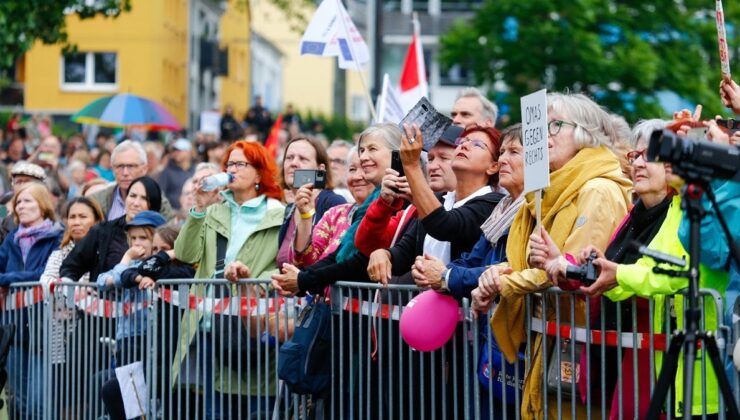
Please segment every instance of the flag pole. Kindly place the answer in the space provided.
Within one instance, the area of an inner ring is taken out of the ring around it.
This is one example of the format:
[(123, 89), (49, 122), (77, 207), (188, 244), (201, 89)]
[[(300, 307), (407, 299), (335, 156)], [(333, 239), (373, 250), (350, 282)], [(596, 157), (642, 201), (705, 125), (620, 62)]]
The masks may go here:
[[(360, 79), (371, 114), (373, 121), (377, 120), (377, 115), (374, 104), (373, 105), (368, 86), (358, 60), (353, 59), (357, 71), (359, 75)], [(351, 35), (348, 30), (344, 14), (343, 12), (340, 20), (345, 33), (349, 38)], [(353, 58), (357, 57), (352, 46), (353, 43), (351, 39), (347, 40), (348, 47)], [(344, 8), (340, 0), (336, 0), (338, 4), (338, 10), (346, 12), (348, 14)]]

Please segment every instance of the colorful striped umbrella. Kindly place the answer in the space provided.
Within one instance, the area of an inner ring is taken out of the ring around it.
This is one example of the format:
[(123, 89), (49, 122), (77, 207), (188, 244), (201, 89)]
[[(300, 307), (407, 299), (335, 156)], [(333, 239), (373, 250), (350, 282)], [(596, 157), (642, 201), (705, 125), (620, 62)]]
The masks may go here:
[(179, 130), (181, 127), (173, 115), (161, 105), (150, 99), (130, 94), (118, 94), (112, 96), (102, 97), (92, 102), (71, 117), (71, 120), (78, 123), (99, 125), (109, 127), (131, 127), (144, 128), (150, 130)]

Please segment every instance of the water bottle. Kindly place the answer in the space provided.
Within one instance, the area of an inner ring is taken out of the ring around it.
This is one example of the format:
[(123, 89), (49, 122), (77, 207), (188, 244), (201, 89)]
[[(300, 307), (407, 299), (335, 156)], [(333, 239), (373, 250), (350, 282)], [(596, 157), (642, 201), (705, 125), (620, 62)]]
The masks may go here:
[(208, 192), (226, 186), (233, 181), (234, 177), (233, 175), (228, 173), (223, 172), (204, 178), (202, 184), (202, 191)]

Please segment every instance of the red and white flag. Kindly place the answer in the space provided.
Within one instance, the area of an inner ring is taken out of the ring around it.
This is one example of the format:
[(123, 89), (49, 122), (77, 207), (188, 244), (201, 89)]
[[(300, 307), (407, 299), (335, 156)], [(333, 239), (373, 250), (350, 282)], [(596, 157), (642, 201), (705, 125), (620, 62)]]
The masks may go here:
[(426, 71), (423, 50), (420, 37), (420, 27), (418, 19), (415, 14), (413, 21), (413, 33), (411, 43), (408, 48), (399, 82), (400, 100), (405, 114), (423, 97), (428, 97), (428, 85), (426, 77)]

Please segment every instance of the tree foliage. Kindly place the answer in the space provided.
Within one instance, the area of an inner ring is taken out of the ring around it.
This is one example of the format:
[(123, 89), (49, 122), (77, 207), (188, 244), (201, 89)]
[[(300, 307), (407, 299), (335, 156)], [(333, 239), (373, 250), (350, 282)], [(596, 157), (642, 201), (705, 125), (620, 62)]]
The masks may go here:
[[(284, 13), (285, 23), (291, 31), (298, 33), (303, 33), (309, 22), (313, 11), (319, 2), (312, 0), (267, 0)], [(249, 7), (249, 0), (236, 0), (236, 8), (243, 9)]]
[(16, 59), (21, 56), (32, 47), (34, 42), (38, 40), (46, 44), (63, 44), (67, 50), (74, 47), (68, 43), (68, 35), (64, 18), (74, 13), (83, 19), (98, 16), (116, 17), (131, 8), (131, 0), (97, 0), (93, 1), (81, 0), (2, 0), (0, 4), (0, 27), (3, 31), (0, 35), (0, 69), (6, 69), (12, 66)]
[[(601, 104), (633, 121), (640, 118), (665, 116), (656, 96), (658, 92), (670, 91), (691, 102), (704, 104), (707, 116), (723, 111), (717, 94), (721, 76), (715, 22), (714, 1), (682, 0), (656, 0), (648, 2), (641, 0), (486, 0), (470, 21), (456, 23), (442, 39), (441, 58), (443, 65), (461, 64), (472, 71), (476, 84), (506, 87), (507, 92), (498, 92), (499, 100), (511, 106), (513, 119), (518, 120), (519, 97), (544, 87), (553, 91), (583, 92), (595, 97)], [(737, 57), (739, 35), (731, 23), (740, 21), (740, 9), (734, 2), (724, 1), (731, 58)]]

